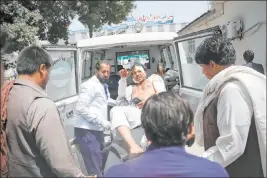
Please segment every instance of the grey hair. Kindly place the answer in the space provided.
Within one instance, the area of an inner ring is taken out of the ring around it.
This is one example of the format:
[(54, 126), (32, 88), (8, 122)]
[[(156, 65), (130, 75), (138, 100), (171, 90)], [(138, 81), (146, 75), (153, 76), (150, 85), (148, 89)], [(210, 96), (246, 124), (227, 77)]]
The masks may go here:
[(48, 52), (40, 47), (35, 45), (33, 45), (23, 49), (20, 53), (17, 60), (17, 72), (19, 75), (22, 74), (31, 75), (37, 71), (43, 63), (47, 68), (50, 68), (52, 65), (52, 59)]
[(135, 62), (131, 68), (132, 71), (135, 67), (140, 66), (145, 70), (143, 71), (147, 71), (147, 69), (143, 64)]

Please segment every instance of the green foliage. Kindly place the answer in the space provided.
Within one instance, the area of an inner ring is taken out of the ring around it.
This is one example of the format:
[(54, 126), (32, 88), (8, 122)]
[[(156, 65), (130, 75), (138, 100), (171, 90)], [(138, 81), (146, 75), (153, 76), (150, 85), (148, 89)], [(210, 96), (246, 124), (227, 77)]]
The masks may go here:
[(14, 51), (30, 44), (34, 39), (34, 37), (38, 31), (38, 26), (34, 25), (43, 18), (42, 17), (39, 13), (34, 11), (30, 11), (17, 1), (8, 1), (10, 2), (1, 3), (0, 19), (1, 31), (1, 46), (4, 43), (8, 41), (9, 48), (5, 48), (9, 51)]
[(59, 39), (68, 40), (68, 28), (71, 19), (75, 16), (75, 12), (71, 9), (67, 1), (31, 1), (29, 0), (17, 1), (1, 0), (0, 19), (1, 31), (0, 35), (1, 45), (1, 51), (4, 49), (6, 53), (10, 53), (10, 52), (23, 49), (26, 46), (33, 43), (35, 39), (35, 36), (39, 36), (39, 39), (43, 40), (47, 40), (53, 44), (57, 43)]
[[(43, 17), (43, 20), (39, 26), (40, 26), (39, 35), (40, 33), (40, 39), (46, 39), (46, 35), (47, 33), (47, 40), (53, 44), (57, 44), (58, 40), (62, 39), (66, 41), (68, 40), (68, 28), (70, 24), (71, 19), (73, 19), (76, 14), (77, 13), (73, 10), (71, 5), (72, 1), (54, 1), (48, 0), (50, 1), (38, 1), (40, 13)], [(45, 31), (47, 27), (47, 32), (46, 34)]]
[(77, 15), (79, 16), (79, 21), (82, 23), (89, 29), (90, 37), (92, 37), (93, 32), (97, 30), (103, 26), (103, 25), (107, 24), (111, 25), (112, 24), (117, 24), (123, 21), (130, 12), (135, 8), (134, 1), (119, 1), (107, 0), (104, 0), (100, 1), (77, 1), (76, 5), (74, 9), (77, 11)]
[(47, 40), (53, 44), (57, 44), (59, 39), (63, 39), (67, 44), (68, 38), (68, 27), (72, 19), (77, 15), (79, 16), (79, 20), (89, 29), (90, 37), (92, 37), (92, 33), (106, 24), (117, 24), (124, 20), (134, 7), (133, 1), (114, 1), (110, 0), (92, 1), (83, 1), (79, 0), (73, 1), (55, 1), (53, 0), (41, 1), (23, 0), (19, 1), (1, 0), (0, 17), (0, 22), (1, 30), (0, 34), (1, 48), (1, 52), (10, 53), (19, 50), (35, 42), (35, 36), (38, 36), (42, 40)]

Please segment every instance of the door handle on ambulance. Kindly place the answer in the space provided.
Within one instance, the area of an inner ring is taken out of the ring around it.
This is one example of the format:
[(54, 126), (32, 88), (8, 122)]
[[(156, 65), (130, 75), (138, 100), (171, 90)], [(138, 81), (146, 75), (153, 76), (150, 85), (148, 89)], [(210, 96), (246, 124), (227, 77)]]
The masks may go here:
[(66, 102), (61, 102), (58, 106), (57, 104), (57, 108), (59, 109), (63, 108), (64, 110), (67, 104)]

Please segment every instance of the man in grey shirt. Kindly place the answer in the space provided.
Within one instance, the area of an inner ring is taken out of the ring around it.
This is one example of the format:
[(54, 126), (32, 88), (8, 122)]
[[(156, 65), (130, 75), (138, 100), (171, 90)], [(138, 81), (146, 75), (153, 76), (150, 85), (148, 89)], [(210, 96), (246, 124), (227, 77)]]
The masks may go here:
[(9, 94), (9, 99), (7, 105), (7, 123), (6, 127), (8, 151), (9, 177), (84, 177), (84, 176), (75, 163), (71, 153), (71, 149), (61, 121), (60, 116), (55, 103), (48, 98), (45, 91), (49, 76), (52, 64), (52, 60), (48, 53), (43, 49), (37, 46), (30, 46), (21, 51), (17, 61), (17, 66), (18, 78), (15, 82), (14, 85)]

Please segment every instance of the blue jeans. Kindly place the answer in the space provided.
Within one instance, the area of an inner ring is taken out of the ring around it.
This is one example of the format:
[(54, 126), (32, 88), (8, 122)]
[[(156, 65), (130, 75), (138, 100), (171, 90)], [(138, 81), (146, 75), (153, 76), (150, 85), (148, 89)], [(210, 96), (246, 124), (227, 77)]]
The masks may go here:
[(81, 154), (84, 160), (84, 161), (88, 174), (92, 175), (93, 174), (98, 176), (102, 176), (103, 159), (104, 139), (104, 135), (102, 131), (96, 131), (79, 128), (75, 128), (74, 132), (78, 143), (80, 147)]

